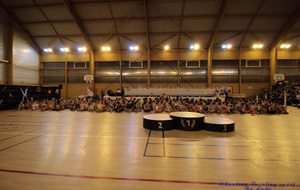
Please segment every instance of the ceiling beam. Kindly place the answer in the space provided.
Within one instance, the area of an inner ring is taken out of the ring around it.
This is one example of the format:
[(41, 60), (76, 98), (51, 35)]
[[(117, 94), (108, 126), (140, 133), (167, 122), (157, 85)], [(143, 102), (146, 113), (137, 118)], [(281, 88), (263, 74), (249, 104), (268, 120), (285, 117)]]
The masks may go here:
[[(241, 34), (246, 33), (265, 34), (273, 34), (274, 32), (278, 32), (278, 30), (249, 30), (248, 32), (246, 31), (220, 31), (217, 33), (228, 34), (234, 34), (239, 33)], [(150, 36), (169, 35), (186, 35), (185, 33), (181, 32), (156, 32), (154, 33), (149, 33)], [(121, 33), (117, 34), (113, 34), (113, 36), (144, 36), (147, 34), (145, 33)], [(191, 32), (192, 35), (207, 35), (212, 33), (212, 31), (202, 31), (198, 32)], [(33, 36), (33, 38), (51, 38), (56, 37), (58, 36), (49, 35), (45, 35), (43, 36)], [(110, 34), (91, 34), (88, 36), (93, 37), (104, 37)], [(62, 37), (81, 37), (81, 35), (59, 35)], [(299, 33), (300, 31), (300, 30), (292, 30), (289, 32), (294, 33)]]
[(216, 46), (222, 43), (226, 42), (226, 41), (236, 37), (242, 34), (241, 32), (240, 32), (232, 36), (230, 36), (230, 37), (223, 40), (219, 42), (214, 44), (213, 46)]
[(282, 41), (288, 34), (296, 23), (299, 21), (300, 15), (300, 6), (298, 6), (296, 10), (292, 15), (287, 21), (275, 38), (273, 40), (271, 43), (270, 47), (278, 47), (279, 45)]
[[(181, 15), (180, 13), (181, 17), (183, 17), (186, 3), (186, 0), (182, 2), (181, 11)], [(177, 47), (180, 48), (181, 44), (181, 35), (179, 35), (178, 38)], [(183, 20), (180, 20), (179, 26), (182, 27), (183, 23)]]
[[(153, 47), (154, 48), (159, 46), (170, 39), (176, 36), (177, 36), (177, 34), (173, 34), (164, 40), (158, 43), (151, 47)], [(178, 47), (179, 47), (179, 46), (178, 45)]]
[[(114, 18), (110, 4), (108, 4), (108, 6), (111, 16), (112, 19), (114, 19)], [(117, 36), (120, 49), (122, 49), (121, 41), (120, 40), (120, 36)], [(117, 27), (116, 23), (114, 20), (113, 22), (115, 30)], [(118, 34), (118, 30), (117, 29), (116, 34)]]
[[(119, 0), (121, 1), (101, 1), (89, 2), (85, 2), (71, 3), (75, 6), (88, 5), (98, 5), (115, 4), (126, 4), (139, 3), (143, 1), (141, 0), (135, 0), (125, 1)], [(33, 6), (19, 6), (7, 8), (10, 10), (30, 9), (37, 8), (46, 8), (59, 7), (63, 7), (66, 5), (63, 3), (60, 3), (56, 4), (41, 5)]]
[[(55, 33), (62, 45), (64, 45), (64, 43), (61, 37), (55, 28), (46, 15), (41, 8), (38, 8), (41, 13), (45, 18), (47, 20), (48, 24), (50, 24), (51, 27)], [(37, 7), (38, 5), (35, 0), (32, 0)]]
[(176, 26), (183, 32), (187, 35), (185, 36), (187, 36), (195, 41), (198, 41), (192, 36), (194, 35), (192, 35), (187, 31), (171, 19), (160, 11), (154, 7), (150, 5), (147, 5), (154, 10), (162, 16), (167, 20)]
[(87, 32), (82, 22), (81, 21), (79, 16), (77, 12), (69, 0), (63, 0), (65, 5), (72, 16), (81, 33), (82, 36), (85, 40), (90, 50), (95, 50), (95, 48), (93, 46), (92, 42), (89, 37)]
[(223, 20), (224, 16), (229, 4), (230, 0), (223, 0), (219, 14), (219, 15), (216, 22), (211, 36), (209, 41), (208, 46), (209, 49), (212, 48), (213, 45), (215, 40), (220, 26)]
[(102, 45), (107, 41), (113, 37), (113, 36), (117, 31), (117, 30), (123, 26), (130, 18), (134, 16), (139, 9), (144, 5), (142, 4), (136, 8), (132, 13), (132, 14), (127, 17), (117, 28), (116, 27), (112, 33), (111, 33), (103, 40)]
[[(128, 4), (141, 3), (145, 0), (129, 0), (123, 1), (125, 0), (121, 0), (117, 1), (99, 1), (83, 2), (71, 3), (76, 6), (87, 5), (98, 5), (115, 4)], [(28, 9), (37, 8), (43, 8), (60, 7), (64, 7), (65, 5), (61, 3), (56, 3), (58, 4), (39, 5), (35, 6), (22, 6), (10, 7), (7, 9), (12, 10)], [(183, 1), (181, 0), (148, 0), (146, 1), (156, 3), (166, 2), (170, 2)]]
[(139, 43), (134, 40), (131, 39), (126, 36), (122, 35), (118, 35), (118, 36), (123, 37), (123, 38), (136, 44), (145, 49), (147, 49), (147, 47)]
[[(241, 15), (225, 15), (224, 18), (253, 18), (251, 17), (260, 18), (288, 18), (292, 15), (288, 14), (272, 14), (256, 15), (256, 16), (252, 14), (243, 14)], [(209, 19), (214, 19), (218, 17), (218, 15), (195, 15), (191, 16), (175, 16), (169, 17), (170, 19), (175, 20), (190, 20)], [(112, 19), (108, 18), (110, 19), (81, 19), (82, 22), (121, 22), (125, 20), (127, 18), (116, 18)], [(25, 25), (29, 25), (42, 24), (46, 24), (49, 22), (41, 21), (35, 21), (33, 22), (24, 22), (20, 24)], [(163, 17), (148, 17), (148, 21), (161, 21), (166, 19)], [(58, 20), (54, 21), (51, 21), (51, 23), (72, 23), (75, 21), (71, 20)], [(127, 22), (135, 21), (133, 22), (140, 21), (144, 21), (144, 17), (140, 17), (136, 18), (132, 18)]]
[(147, 48), (150, 52), (150, 45), (149, 30), (148, 20), (147, 11), (147, 4), (146, 0), (144, 0), (144, 15), (145, 19), (144, 17), (145, 22), (146, 34), (147, 46)]
[[(254, 15), (250, 22), (246, 30), (247, 32), (249, 30), (255, 18), (255, 17)], [(266, 0), (262, 0), (262, 1), (255, 14), (256, 16), (264, 3), (265, 1)], [(239, 45), (240, 48), (245, 38), (247, 33), (244, 33)]]
[(0, 8), (1, 8), (7, 12), (7, 14), (9, 14), (13, 15), (15, 23), (18, 24), (22, 32), (24, 32), (31, 40), (36, 49), (40, 54), (42, 51), (41, 47), (39, 46), (30, 32), (27, 32), (29, 31), (25, 29), (16, 18), (15, 14), (12, 12), (11, 12), (5, 8), (2, 4), (1, 2), (0, 4)]
[(254, 33), (253, 33), (249, 32), (251, 33), (247, 33), (258, 42), (262, 42), (262, 39)]
[(285, 41), (281, 41), (284, 42), (289, 41), (300, 37), (300, 35), (295, 35), (297, 36), (294, 36), (284, 40)]

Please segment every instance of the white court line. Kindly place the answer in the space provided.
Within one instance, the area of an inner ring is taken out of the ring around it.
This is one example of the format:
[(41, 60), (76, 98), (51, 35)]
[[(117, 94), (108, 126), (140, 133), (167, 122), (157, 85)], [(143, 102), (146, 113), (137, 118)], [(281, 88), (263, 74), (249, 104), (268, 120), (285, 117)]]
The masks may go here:
[[(132, 137), (114, 136), (102, 136), (84, 135), (59, 135), (45, 134), (27, 133), (26, 134), (20, 133), (2, 132), (0, 132), (0, 134), (9, 134), (14, 135), (21, 134), (29, 136), (34, 136), (39, 135), (48, 136), (67, 137), (76, 137), (95, 138), (109, 138), (132, 139), (136, 138), (137, 139), (146, 139), (149, 137)], [(247, 142), (251, 141), (252, 142), (293, 142), (300, 143), (300, 141), (285, 141), (267, 140), (226, 140), (220, 142), (236, 142), (235, 141)], [(173, 137), (169, 138), (165, 137), (165, 139), (186, 140), (190, 140), (211, 141), (215, 141), (219, 142), (221, 141), (219, 140), (215, 139), (199, 139), (181, 138), (175, 138)], [(162, 139), (162, 137), (151, 137), (151, 139)]]

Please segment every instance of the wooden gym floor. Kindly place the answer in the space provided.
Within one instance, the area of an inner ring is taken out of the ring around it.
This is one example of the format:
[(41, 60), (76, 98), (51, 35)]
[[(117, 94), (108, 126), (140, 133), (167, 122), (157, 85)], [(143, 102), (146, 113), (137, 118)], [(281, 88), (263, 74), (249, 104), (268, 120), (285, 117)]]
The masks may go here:
[[(254, 181), (258, 183), (296, 183), (295, 187), (283, 186), (272, 187), (273, 190), (300, 189), (300, 109), (288, 107), (289, 115), (212, 115), (216, 117), (229, 118), (236, 121), (235, 132), (227, 133), (220, 133), (204, 131), (190, 132), (174, 130), (164, 132), (164, 138), (161, 131), (152, 131), (149, 137), (149, 130), (143, 129), (143, 113), (104, 113), (72, 112), (67, 110), (58, 112), (22, 111), (13, 110), (0, 112), (0, 190), (13, 189), (43, 190), (66, 189), (131, 189), (178, 189), (217, 190), (221, 189), (236, 190), (245, 190), (248, 186), (238, 186), (220, 185), (221, 182), (236, 183), (250, 183)], [(251, 187), (256, 190), (258, 185)]]

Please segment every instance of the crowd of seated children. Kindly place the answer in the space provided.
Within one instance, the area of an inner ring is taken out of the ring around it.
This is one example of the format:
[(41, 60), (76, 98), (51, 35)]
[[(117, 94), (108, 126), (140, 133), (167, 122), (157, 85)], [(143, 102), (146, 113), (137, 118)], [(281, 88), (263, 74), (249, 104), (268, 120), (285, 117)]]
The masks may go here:
[(114, 100), (109, 98), (106, 98), (95, 101), (88, 99), (82, 99), (78, 98), (72, 99), (62, 99), (56, 100), (56, 99), (36, 101), (26, 101), (24, 105), (22, 101), (19, 105), (19, 110), (27, 109), (44, 111), (48, 110), (57, 111), (67, 109), (71, 111), (108, 112), (141, 112), (142, 110), (145, 112), (149, 112), (153, 111), (155, 113), (183, 111), (198, 112), (204, 114), (216, 113), (219, 114), (233, 114), (237, 113), (246, 114), (273, 114), (277, 113), (282, 114), (287, 114), (286, 107), (282, 106), (282, 101), (262, 99), (258, 101), (251, 99), (228, 99), (223, 102), (219, 99), (214, 100), (208, 99), (207, 100), (201, 99), (197, 100), (179, 97), (175, 98), (165, 97), (154, 98), (156, 99), (144, 98), (142, 103), (140, 99), (130, 98), (118, 98)]
[(157, 98), (153, 100), (150, 98), (144, 98), (142, 106), (144, 112), (148, 112), (152, 111), (155, 113), (183, 111), (198, 112), (204, 114), (216, 113), (219, 114), (232, 114), (236, 113), (247, 114), (273, 114), (277, 113), (282, 114), (287, 114), (286, 107), (282, 106), (282, 102), (277, 101), (265, 100), (263, 99), (257, 102), (253, 99), (228, 99), (223, 102), (219, 99), (213, 100), (208, 99), (208, 100), (201, 99), (197, 100), (192, 99), (174, 98), (172, 99), (167, 97), (165, 98)]
[(262, 96), (273, 101), (278, 100), (278, 101), (282, 101), (284, 100), (284, 96), (286, 93), (287, 99), (287, 105), (298, 106), (296, 107), (300, 108), (300, 81), (296, 82), (280, 81), (275, 84), (274, 86), (273, 84), (272, 89), (265, 89), (264, 96)]

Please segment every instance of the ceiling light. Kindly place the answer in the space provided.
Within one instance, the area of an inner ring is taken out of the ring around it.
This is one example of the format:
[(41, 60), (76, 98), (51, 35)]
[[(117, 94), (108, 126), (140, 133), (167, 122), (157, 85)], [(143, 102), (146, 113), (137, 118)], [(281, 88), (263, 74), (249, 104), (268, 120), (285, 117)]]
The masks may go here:
[(132, 46), (130, 46), (130, 50), (133, 51), (134, 49), (134, 47)]
[(290, 48), (291, 46), (291, 44), (283, 44), (279, 47), (282, 48)]
[(79, 46), (78, 51), (82, 52), (86, 52), (87, 50), (87, 48), (85, 47), (80, 47)]
[(233, 46), (230, 44), (229, 44), (227, 45), (227, 49), (229, 49)]
[(134, 49), (136, 51), (140, 48), (137, 46), (135, 46)]
[(101, 48), (103, 52), (104, 50), (107, 54), (111, 49), (110, 47), (103, 47)]
[(191, 44), (190, 49), (194, 49), (194, 45), (192, 45)]
[(195, 50), (199, 49), (199, 45), (197, 43), (194, 47)]
[(221, 46), (223, 47), (221, 48), (226, 49), (227, 45), (226, 46), (225, 44)]
[(253, 47), (255, 49), (264, 47), (263, 46), (263, 44), (254, 44)]
[(168, 50), (169, 48), (168, 44), (167, 46), (164, 47), (165, 50)]
[(44, 52), (48, 52), (48, 49), (44, 49)]

